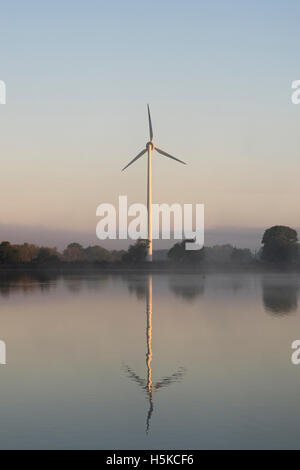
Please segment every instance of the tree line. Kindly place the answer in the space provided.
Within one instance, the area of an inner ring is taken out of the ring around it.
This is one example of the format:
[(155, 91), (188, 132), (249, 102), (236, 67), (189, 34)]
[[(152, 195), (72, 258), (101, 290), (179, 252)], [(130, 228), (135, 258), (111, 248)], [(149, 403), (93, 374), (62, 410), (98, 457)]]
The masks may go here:
[(198, 251), (189, 251), (185, 250), (185, 244), (187, 240), (176, 244), (169, 250), (168, 255), (169, 259), (176, 263), (191, 263), (196, 264), (200, 263), (212, 265), (217, 264), (231, 264), (246, 265), (258, 263), (263, 263), (271, 265), (300, 265), (300, 245), (298, 242), (298, 236), (296, 230), (286, 226), (273, 226), (264, 232), (261, 242), (262, 246), (258, 252), (254, 253), (249, 249), (245, 248), (243, 249), (234, 247), (229, 244), (210, 247), (204, 247)]
[[(258, 253), (254, 253), (249, 249), (241, 249), (228, 244), (202, 248), (201, 250), (189, 251), (185, 249), (185, 244), (193, 240), (184, 240), (175, 244), (167, 253), (167, 262), (175, 264), (204, 265), (249, 265), (257, 263), (263, 263), (273, 265), (300, 265), (300, 247), (296, 230), (286, 226), (274, 226), (264, 231), (262, 239), (262, 246)], [(56, 248), (40, 247), (30, 243), (18, 244), (12, 244), (7, 241), (0, 242), (0, 264), (47, 264), (70, 263), (104, 263), (139, 264), (145, 262), (147, 253), (148, 240), (139, 239), (133, 244), (129, 246), (128, 250), (116, 250), (110, 251), (98, 245), (83, 248), (79, 243), (71, 242), (61, 254)]]
[(78, 243), (70, 243), (62, 253), (57, 250), (57, 248), (39, 247), (33, 244), (26, 243), (22, 244), (12, 244), (7, 241), (3, 241), (0, 245), (0, 264), (20, 264), (24, 263), (39, 264), (55, 264), (63, 262), (85, 262), (89, 263), (98, 262), (113, 262), (120, 261), (125, 252), (126, 251), (109, 251), (102, 247), (97, 245), (84, 248)]

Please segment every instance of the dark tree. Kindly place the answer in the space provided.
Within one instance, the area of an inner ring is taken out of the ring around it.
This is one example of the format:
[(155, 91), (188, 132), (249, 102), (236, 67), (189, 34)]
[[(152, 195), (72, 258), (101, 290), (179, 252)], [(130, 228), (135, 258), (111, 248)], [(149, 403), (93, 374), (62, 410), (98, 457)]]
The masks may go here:
[(98, 245), (94, 245), (96, 246), (91, 246), (87, 247), (84, 251), (88, 262), (102, 262), (109, 261), (110, 259), (110, 255), (109, 251)]
[(138, 263), (142, 262), (146, 260), (148, 245), (149, 245), (149, 241), (144, 239), (138, 239), (134, 245), (130, 245), (129, 249), (128, 250), (124, 255), (121, 260), (126, 263)]
[(263, 246), (261, 256), (262, 260), (270, 263), (285, 264), (289, 264), (297, 261), (298, 249), (297, 239), (298, 241), (297, 232), (293, 229), (286, 226), (273, 226), (265, 231), (263, 237), (262, 242)]
[(34, 260), (34, 262), (39, 263), (47, 263), (51, 264), (54, 263), (58, 263), (60, 260), (60, 255), (56, 249), (56, 248), (41, 247), (37, 256)]
[(87, 256), (84, 249), (83, 248), (79, 243), (73, 242), (74, 243), (70, 243), (64, 251), (63, 254), (65, 260), (69, 262), (81, 262), (86, 260)]
[(168, 258), (173, 261), (178, 262), (180, 262), (184, 260), (185, 254), (185, 242), (180, 242), (182, 243), (176, 243), (168, 252)]
[(7, 241), (3, 241), (0, 245), (0, 262), (3, 263), (9, 263), (13, 264), (22, 262), (22, 259), (20, 251), (18, 245), (12, 245)]
[(186, 244), (187, 242), (191, 243), (195, 241), (192, 239), (186, 239), (179, 243), (176, 243), (168, 252), (168, 258), (172, 261), (179, 263), (183, 263), (196, 264), (204, 260), (204, 247), (200, 250), (186, 250)]
[(249, 249), (245, 249), (233, 248), (233, 250), (231, 254), (231, 261), (236, 264), (246, 264), (250, 263), (253, 259), (253, 257), (251, 252)]

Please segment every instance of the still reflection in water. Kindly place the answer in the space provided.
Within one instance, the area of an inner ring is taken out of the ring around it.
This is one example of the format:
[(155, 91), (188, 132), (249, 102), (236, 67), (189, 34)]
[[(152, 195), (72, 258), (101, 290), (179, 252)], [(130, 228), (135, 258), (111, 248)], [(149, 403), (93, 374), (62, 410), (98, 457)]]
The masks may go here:
[[(175, 372), (170, 376), (162, 378), (160, 381), (152, 383), (152, 370), (151, 366), (152, 356), (152, 297), (153, 293), (152, 288), (152, 274), (147, 277), (146, 289), (143, 289), (140, 282), (136, 286), (136, 292), (139, 298), (141, 297), (146, 290), (146, 361), (146, 379), (143, 379), (136, 374), (128, 365), (123, 365), (123, 369), (129, 378), (139, 385), (146, 393), (149, 404), (146, 420), (146, 434), (148, 434), (150, 427), (150, 422), (154, 408), (153, 401), (153, 392), (165, 387), (166, 387), (175, 382), (179, 382), (182, 378), (185, 372), (185, 368), (182, 367)], [(133, 290), (132, 284), (129, 284), (129, 291)]]
[(294, 277), (286, 279), (284, 277), (279, 279), (279, 280), (268, 277), (263, 277), (262, 280), (263, 300), (264, 306), (266, 311), (271, 313), (275, 315), (285, 315), (296, 311), (298, 307), (299, 281), (297, 277)]
[(171, 275), (169, 278), (169, 287), (174, 295), (180, 297), (189, 302), (195, 301), (197, 297), (204, 295), (205, 279), (205, 275), (195, 276), (195, 278), (179, 279), (178, 276)]
[(0, 339), (6, 342), (7, 365), (0, 367), (1, 400), (0, 411), (0, 448), (109, 449), (188, 449), (299, 448), (300, 422), (300, 367), (291, 363), (291, 342), (300, 337), (299, 275), (290, 273), (182, 274), (155, 273), (151, 276), (140, 272), (113, 274), (95, 271), (81, 274), (39, 273), (30, 274), (0, 273)]
[[(15, 273), (15, 272), (0, 274), (0, 296), (7, 297), (16, 292), (21, 291), (28, 296), (38, 290), (44, 294), (56, 289), (59, 282), (63, 281), (67, 289), (74, 294), (78, 294), (84, 289), (98, 290), (103, 287), (103, 282), (120, 277), (126, 282), (129, 292), (134, 292), (138, 300), (147, 299), (147, 311), (152, 309), (152, 276), (132, 274), (117, 274), (97, 273), (92, 276), (83, 276), (76, 274), (62, 274), (43, 271), (29, 274)], [(285, 315), (297, 311), (300, 286), (299, 276), (295, 274), (269, 275), (252, 275), (258, 278), (262, 289), (262, 302), (266, 312), (276, 315)], [(169, 274), (168, 279), (168, 286), (172, 294), (188, 302), (195, 302), (200, 297), (204, 295), (206, 275), (191, 275), (181, 276)], [(250, 286), (242, 276), (225, 275), (221, 277), (221, 283), (215, 288), (230, 289), (234, 294)], [(153, 312), (149, 312), (149, 318)]]

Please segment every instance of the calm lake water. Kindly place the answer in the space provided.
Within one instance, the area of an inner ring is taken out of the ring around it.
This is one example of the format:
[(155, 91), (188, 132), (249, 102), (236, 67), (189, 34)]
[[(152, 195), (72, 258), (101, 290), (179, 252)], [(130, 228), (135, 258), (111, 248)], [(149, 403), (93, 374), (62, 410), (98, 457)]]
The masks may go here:
[(0, 281), (0, 339), (6, 342), (8, 364), (0, 366), (0, 445), (1, 449), (22, 448), (176, 449), (300, 448), (300, 367), (291, 364), (291, 341), (300, 339), (299, 276), (292, 274), (213, 274), (209, 275), (131, 274), (113, 275), (95, 274), (82, 277), (75, 275), (57, 278), (21, 276)]

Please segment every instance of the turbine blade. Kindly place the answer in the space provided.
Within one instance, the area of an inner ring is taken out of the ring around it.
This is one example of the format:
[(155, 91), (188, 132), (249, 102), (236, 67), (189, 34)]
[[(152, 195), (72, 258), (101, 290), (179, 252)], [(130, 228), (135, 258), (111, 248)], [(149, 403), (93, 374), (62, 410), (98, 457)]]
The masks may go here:
[(172, 156), (166, 152), (162, 150), (155, 146), (155, 150), (159, 153), (167, 157), (177, 161), (181, 163), (186, 165), (186, 163), (177, 158), (176, 158)]
[(149, 104), (147, 105), (148, 111), (148, 115), (149, 125), (150, 139), (152, 142), (153, 136), (153, 132), (151, 118)]
[(129, 162), (122, 170), (123, 171), (138, 159), (145, 153), (147, 152), (147, 148), (145, 149), (139, 153), (136, 157)]

